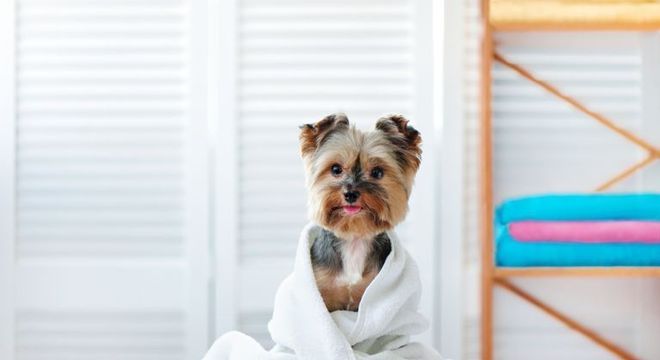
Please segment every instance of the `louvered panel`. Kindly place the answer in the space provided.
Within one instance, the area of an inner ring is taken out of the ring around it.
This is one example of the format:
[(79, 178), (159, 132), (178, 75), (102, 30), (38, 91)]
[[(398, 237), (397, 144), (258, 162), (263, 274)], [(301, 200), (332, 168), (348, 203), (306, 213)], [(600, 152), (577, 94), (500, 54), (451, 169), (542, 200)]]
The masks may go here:
[(184, 333), (184, 316), (180, 313), (158, 312), (23, 312), (17, 315), (16, 322), (17, 342), (16, 346), (17, 360), (114, 360), (118, 359), (135, 360), (171, 360), (180, 359), (185, 356)]
[(291, 270), (299, 233), (307, 220), (303, 165), (299, 153), (298, 126), (317, 121), (328, 114), (339, 111), (346, 112), (352, 122), (361, 127), (371, 127), (376, 119), (385, 113), (403, 113), (415, 120), (415, 5), (413, 0), (362, 0), (356, 1), (304, 0), (285, 0), (275, 4), (266, 0), (243, 0), (238, 3), (238, 40), (237, 85), (239, 196), (239, 260), (236, 326), (266, 346), (272, 345), (266, 326), (272, 311), (272, 303), (277, 286)]
[(306, 1), (296, 0), (280, 2), (276, 5), (264, 0), (252, 0), (239, 2), (239, 121), (240, 145), (240, 248), (242, 257), (293, 256), (300, 229), (306, 221), (304, 176), (298, 148), (298, 125), (318, 120), (328, 113), (344, 110), (354, 122), (371, 125), (376, 118), (385, 113), (396, 112), (413, 116), (413, 6), (411, 1)]
[(154, 360), (199, 359), (208, 345), (207, 220), (207, 149), (200, 141), (207, 133), (205, 89), (201, 85), (208, 76), (193, 65), (200, 52), (192, 38), (201, 29), (193, 19), (205, 9), (186, 0), (17, 0), (16, 5), (16, 112), (12, 116), (12, 126), (15, 130), (16, 220), (15, 240), (16, 262), (12, 270), (14, 344), (7, 356), (9, 360), (70, 359), (150, 359)]
[[(496, 340), (494, 345), (497, 350), (497, 358), (512, 360), (525, 360), (530, 359), (530, 354), (535, 354), (533, 360), (550, 360), (558, 358), (580, 360), (612, 360), (617, 359), (606, 351), (593, 345), (589, 340), (578, 336), (571, 332), (567, 332), (561, 325), (501, 327), (497, 329), (507, 333), (507, 337), (501, 337)], [(634, 331), (634, 327), (605, 328), (597, 325), (602, 334), (609, 338), (626, 339), (628, 344), (634, 343), (630, 340)], [(539, 351), (546, 348), (553, 348), (553, 352)]]
[(181, 256), (183, 227), (182, 180), (183, 117), (187, 107), (183, 2), (170, 0), (129, 2), (117, 1), (86, 2), (69, 0), (55, 1), (18, 1), (17, 12), (17, 141), (18, 235), (17, 248), (19, 256), (168, 256)]
[[(610, 176), (636, 161), (639, 155), (638, 149), (592, 120), (500, 64), (495, 64), (493, 72), (493, 118), (495, 137), (495, 183), (496, 203), (507, 197), (546, 191), (576, 191), (593, 189)], [(634, 130), (640, 130), (642, 117), (641, 78), (641, 50), (639, 34), (607, 34), (608, 42), (599, 41), (600, 35), (552, 34), (504, 34), (497, 37), (498, 49), (504, 55), (583, 102), (589, 107), (610, 117), (622, 126)], [(612, 86), (618, 91), (603, 92)], [(591, 94), (589, 89), (601, 89)], [(628, 186), (635, 184), (627, 181)]]
[[(534, 279), (518, 280), (518, 284), (524, 287), (528, 291), (541, 297), (556, 308), (598, 332), (625, 348), (637, 352), (639, 325), (636, 319), (640, 311), (635, 305), (634, 295), (638, 290), (640, 284), (629, 279), (616, 279), (557, 278), (553, 279)], [(496, 353), (498, 358), (509, 359), (527, 359), (531, 352), (540, 353), (539, 358), (602, 359), (612, 359), (616, 358), (602, 349), (593, 345), (589, 340), (577, 334), (552, 318), (508, 292), (498, 293), (495, 303), (498, 310), (495, 318), (496, 330)], [(598, 302), (586, 301), (587, 298), (599, 299)]]

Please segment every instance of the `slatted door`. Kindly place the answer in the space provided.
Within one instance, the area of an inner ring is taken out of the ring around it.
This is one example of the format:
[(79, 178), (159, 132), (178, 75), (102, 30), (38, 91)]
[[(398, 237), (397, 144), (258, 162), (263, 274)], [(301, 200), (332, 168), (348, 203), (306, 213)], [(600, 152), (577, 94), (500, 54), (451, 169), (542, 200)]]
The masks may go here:
[(195, 19), (203, 26), (204, 10), (185, 0), (124, 1), (28, 0), (2, 1), (2, 52), (9, 52), (2, 62), (2, 143), (2, 250), (0, 358), (9, 360), (48, 359), (199, 359), (207, 345), (207, 192), (204, 89), (191, 85), (205, 76), (196, 69), (194, 57), (203, 55), (192, 43)]
[[(236, 126), (232, 131), (222, 126), (220, 132), (234, 131), (239, 136), (236, 144), (227, 146), (228, 136), (221, 134), (223, 150), (218, 166), (229, 169), (218, 174), (218, 203), (236, 210), (234, 214), (224, 209), (218, 222), (233, 231), (218, 234), (223, 240), (234, 233), (236, 246), (217, 248), (219, 266), (218, 274), (223, 274), (218, 287), (218, 333), (237, 327), (269, 344), (266, 328), (277, 284), (293, 269), (293, 258), (300, 230), (307, 221), (303, 166), (299, 155), (298, 126), (319, 120), (328, 113), (346, 111), (350, 120), (364, 128), (372, 126), (379, 116), (389, 113), (399, 113), (408, 115), (428, 138), (425, 149), (426, 172), (432, 167), (432, 139), (430, 55), (431, 51), (430, 2), (409, 0), (345, 0), (288, 0), (275, 3), (265, 0), (241, 0), (225, 7), (223, 13), (235, 14), (236, 37), (225, 40), (226, 52), (236, 51), (235, 73), (223, 77), (224, 94), (234, 93), (222, 102), (235, 105)], [(432, 235), (421, 236), (421, 232), (431, 227), (433, 221), (425, 217), (424, 206), (432, 204), (416, 199), (411, 211), (420, 213), (416, 236), (403, 236), (414, 239), (410, 247), (422, 249), (419, 254), (432, 256), (428, 250), (433, 241)], [(426, 294), (430, 310), (433, 285), (428, 280)], [(238, 160), (233, 168), (227, 157), (233, 150)], [(421, 180), (417, 187), (432, 191), (432, 184)], [(224, 201), (234, 193), (239, 193), (234, 204)], [(420, 257), (425, 269), (428, 264)], [(226, 116), (233, 114), (219, 110)]]

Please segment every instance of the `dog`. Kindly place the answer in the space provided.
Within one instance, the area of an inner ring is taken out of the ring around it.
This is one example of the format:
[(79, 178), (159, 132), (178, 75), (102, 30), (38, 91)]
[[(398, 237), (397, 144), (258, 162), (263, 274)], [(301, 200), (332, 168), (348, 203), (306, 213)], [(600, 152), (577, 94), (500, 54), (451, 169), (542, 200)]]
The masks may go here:
[(339, 113), (329, 115), (316, 123), (301, 125), (300, 144), (306, 177), (309, 217), (319, 228), (311, 246), (310, 253), (316, 283), (328, 311), (342, 310), (357, 311), (364, 291), (379, 272), (391, 250), (390, 240), (386, 232), (392, 229), (405, 218), (408, 208), (408, 201), (415, 176), (421, 161), (421, 136), (402, 115), (390, 115), (378, 119), (373, 130), (364, 132), (351, 125), (346, 115)]

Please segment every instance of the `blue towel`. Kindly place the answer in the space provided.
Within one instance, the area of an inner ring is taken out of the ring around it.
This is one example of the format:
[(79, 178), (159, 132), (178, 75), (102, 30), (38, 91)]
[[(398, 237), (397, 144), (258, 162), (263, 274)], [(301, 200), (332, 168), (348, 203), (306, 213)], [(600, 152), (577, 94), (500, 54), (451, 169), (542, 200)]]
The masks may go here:
[(523, 242), (513, 239), (506, 230), (506, 226), (497, 227), (496, 247), (496, 266), (511, 267), (528, 267), (532, 266), (557, 267), (604, 266), (660, 266), (660, 244), (608, 244), (590, 244), (549, 242)]
[(660, 194), (650, 194), (589, 194), (545, 195), (520, 198), (505, 202), (497, 209), (495, 221), (496, 261), (497, 266), (515, 267), (546, 266), (551, 267), (576, 266), (660, 266), (660, 244), (587, 244), (560, 242), (524, 242), (514, 239), (508, 232), (508, 224), (514, 221), (534, 220), (563, 221), (626, 220), (660, 220)]
[(545, 195), (533, 196), (514, 199), (505, 202), (496, 210), (496, 221), (503, 224), (507, 224), (513, 221), (532, 220), (564, 221), (597, 220), (660, 220), (660, 194), (644, 193), (646, 194), (589, 194)]

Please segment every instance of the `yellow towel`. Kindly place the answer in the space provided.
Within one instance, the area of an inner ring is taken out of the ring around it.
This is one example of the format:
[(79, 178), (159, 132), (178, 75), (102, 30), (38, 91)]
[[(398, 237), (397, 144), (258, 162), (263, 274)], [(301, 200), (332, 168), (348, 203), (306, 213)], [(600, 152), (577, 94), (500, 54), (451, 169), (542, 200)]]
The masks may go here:
[(490, 0), (490, 23), (497, 28), (554, 28), (615, 29), (660, 29), (660, 1), (653, 0), (525, 0)]

